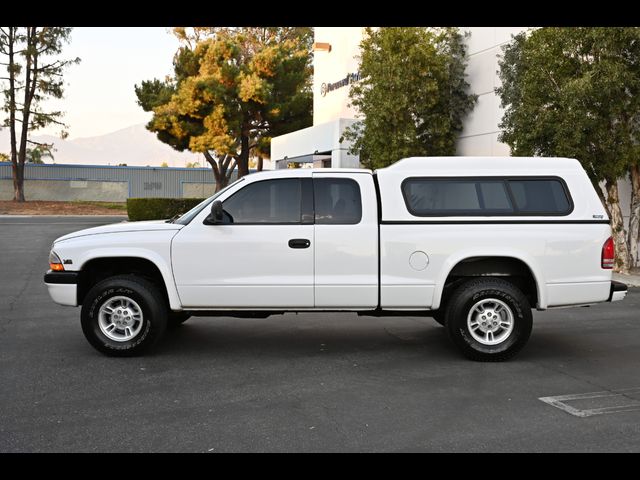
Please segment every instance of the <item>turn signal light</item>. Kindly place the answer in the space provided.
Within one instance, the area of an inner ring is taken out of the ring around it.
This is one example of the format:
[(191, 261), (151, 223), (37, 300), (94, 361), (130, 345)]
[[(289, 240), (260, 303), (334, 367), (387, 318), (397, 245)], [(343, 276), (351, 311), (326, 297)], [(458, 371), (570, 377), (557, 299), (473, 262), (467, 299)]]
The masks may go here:
[(49, 265), (51, 270), (54, 271), (64, 271), (64, 268), (63, 263), (59, 256), (52, 250), (50, 251), (49, 260)]
[(604, 244), (602, 248), (601, 261), (601, 268), (606, 269), (612, 269), (614, 265), (615, 255), (615, 250), (613, 238), (609, 237)]

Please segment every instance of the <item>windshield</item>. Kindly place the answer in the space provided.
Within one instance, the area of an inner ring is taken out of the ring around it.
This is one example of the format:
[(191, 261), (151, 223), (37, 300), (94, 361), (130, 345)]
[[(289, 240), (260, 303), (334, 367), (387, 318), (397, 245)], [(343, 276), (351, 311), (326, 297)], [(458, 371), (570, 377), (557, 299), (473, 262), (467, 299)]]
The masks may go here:
[(176, 224), (186, 225), (205, 208), (219, 196), (232, 187), (244, 180), (243, 178), (240, 178), (215, 194), (197, 205), (174, 221)]

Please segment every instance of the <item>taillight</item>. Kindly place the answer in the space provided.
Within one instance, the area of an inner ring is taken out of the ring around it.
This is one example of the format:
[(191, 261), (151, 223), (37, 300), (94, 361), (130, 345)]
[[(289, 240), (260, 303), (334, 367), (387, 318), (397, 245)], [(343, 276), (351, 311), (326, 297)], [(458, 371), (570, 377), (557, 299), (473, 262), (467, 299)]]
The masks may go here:
[(601, 268), (606, 269), (612, 269), (614, 265), (615, 255), (615, 251), (613, 238), (609, 237), (604, 244), (602, 248), (601, 261)]

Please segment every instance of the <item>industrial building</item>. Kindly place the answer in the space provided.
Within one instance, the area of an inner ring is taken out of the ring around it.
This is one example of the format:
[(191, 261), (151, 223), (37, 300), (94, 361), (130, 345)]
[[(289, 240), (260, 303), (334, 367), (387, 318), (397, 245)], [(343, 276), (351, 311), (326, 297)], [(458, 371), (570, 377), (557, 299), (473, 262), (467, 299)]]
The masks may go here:
[[(44, 164), (25, 164), (25, 195), (28, 200), (49, 200), (70, 201), (74, 200), (123, 202), (130, 197), (175, 197), (203, 198), (214, 194), (215, 182), (211, 168), (133, 167), (121, 166)], [(0, 200), (12, 200), (14, 195), (11, 163), (3, 162), (0, 165)]]

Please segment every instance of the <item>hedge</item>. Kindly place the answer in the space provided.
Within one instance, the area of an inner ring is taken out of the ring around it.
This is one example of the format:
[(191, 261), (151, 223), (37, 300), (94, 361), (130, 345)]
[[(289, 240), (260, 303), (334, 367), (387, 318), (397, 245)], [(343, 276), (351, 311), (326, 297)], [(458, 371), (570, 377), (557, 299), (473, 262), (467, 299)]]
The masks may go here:
[(177, 214), (181, 214), (186, 212), (204, 200), (203, 198), (127, 198), (127, 212), (130, 221), (168, 219)]

